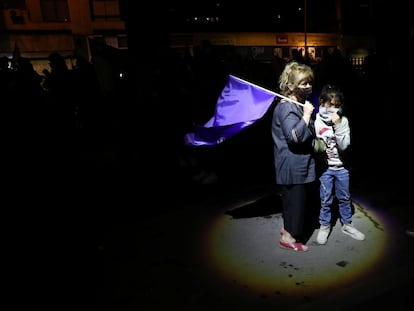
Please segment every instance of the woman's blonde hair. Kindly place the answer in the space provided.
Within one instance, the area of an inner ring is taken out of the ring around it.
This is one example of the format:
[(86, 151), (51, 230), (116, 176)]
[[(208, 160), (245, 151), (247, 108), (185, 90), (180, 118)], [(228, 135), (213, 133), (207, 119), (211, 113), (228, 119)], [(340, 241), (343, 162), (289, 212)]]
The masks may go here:
[(297, 61), (292, 61), (287, 63), (283, 71), (280, 76), (279, 81), (279, 87), (282, 94), (283, 95), (287, 96), (293, 93), (293, 91), (299, 83), (299, 77), (304, 76), (308, 78), (313, 81), (314, 79), (314, 75), (313, 71), (311, 67), (305, 64), (296, 62)]

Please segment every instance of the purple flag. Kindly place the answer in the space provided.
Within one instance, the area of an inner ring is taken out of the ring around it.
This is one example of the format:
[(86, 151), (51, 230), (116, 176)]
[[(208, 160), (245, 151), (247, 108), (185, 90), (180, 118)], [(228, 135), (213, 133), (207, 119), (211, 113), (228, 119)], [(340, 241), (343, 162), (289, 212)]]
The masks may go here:
[(203, 145), (215, 145), (220, 143), (235, 135), (245, 128), (264, 116), (264, 115), (272, 103), (277, 93), (271, 91), (231, 75), (229, 75), (228, 81), (217, 101), (215, 115), (203, 126), (196, 126), (193, 133), (189, 133), (185, 135), (185, 144), (192, 145), (198, 146)]

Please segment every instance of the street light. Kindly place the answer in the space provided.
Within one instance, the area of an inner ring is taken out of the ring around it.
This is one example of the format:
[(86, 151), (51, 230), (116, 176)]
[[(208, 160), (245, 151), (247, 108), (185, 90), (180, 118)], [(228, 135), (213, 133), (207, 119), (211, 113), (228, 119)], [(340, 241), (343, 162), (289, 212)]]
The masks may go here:
[(304, 0), (304, 41), (305, 57), (307, 56), (307, 0)]

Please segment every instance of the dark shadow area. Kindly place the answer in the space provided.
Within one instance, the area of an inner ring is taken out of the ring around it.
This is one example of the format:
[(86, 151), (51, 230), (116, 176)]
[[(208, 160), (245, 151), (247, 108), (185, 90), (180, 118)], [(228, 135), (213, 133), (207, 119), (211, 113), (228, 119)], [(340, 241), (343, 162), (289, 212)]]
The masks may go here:
[(244, 205), (240, 207), (227, 211), (225, 214), (232, 216), (234, 219), (270, 216), (281, 212), (281, 196), (277, 193), (272, 193), (274, 194), (267, 195), (261, 198), (250, 204)]

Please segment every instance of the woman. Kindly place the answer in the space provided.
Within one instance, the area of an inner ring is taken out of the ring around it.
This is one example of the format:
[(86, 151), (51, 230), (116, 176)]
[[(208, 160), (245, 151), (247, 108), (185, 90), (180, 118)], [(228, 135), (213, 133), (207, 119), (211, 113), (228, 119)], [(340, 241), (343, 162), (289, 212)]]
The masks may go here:
[(313, 150), (313, 143), (315, 135), (312, 114), (315, 107), (307, 99), (311, 96), (314, 73), (308, 65), (292, 61), (286, 65), (279, 79), (280, 92), (285, 97), (278, 102), (273, 112), (272, 123), (272, 134), (274, 145), (274, 161), (277, 183), (282, 189), (282, 205), (283, 227), (281, 231), (279, 244), (281, 248), (302, 252), (307, 251), (308, 247), (299, 241), (304, 231), (304, 224), (305, 206), (307, 202), (307, 193), (311, 185), (316, 179), (315, 162)]

